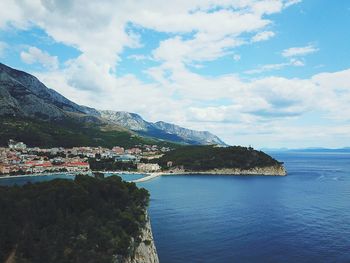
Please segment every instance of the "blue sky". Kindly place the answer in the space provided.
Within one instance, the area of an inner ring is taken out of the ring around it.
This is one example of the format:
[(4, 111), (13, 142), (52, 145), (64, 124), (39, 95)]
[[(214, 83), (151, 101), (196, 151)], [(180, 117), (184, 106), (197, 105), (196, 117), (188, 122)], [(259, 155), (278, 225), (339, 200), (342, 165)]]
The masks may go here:
[(45, 0), (39, 1), (19, 1), (5, 0), (0, 3), (0, 61), (8, 65), (34, 74), (49, 87), (53, 88), (75, 102), (101, 109), (123, 110), (140, 113), (145, 119), (152, 121), (162, 120), (175, 123), (189, 128), (212, 131), (230, 144), (251, 145), (255, 147), (338, 147), (349, 146), (350, 136), (350, 40), (350, 2), (345, 0), (334, 1), (320, 0), (201, 0), (173, 1), (169, 4), (159, 0), (141, 1), (124, 1), (110, 0), (85, 2), (80, 0), (72, 1)]

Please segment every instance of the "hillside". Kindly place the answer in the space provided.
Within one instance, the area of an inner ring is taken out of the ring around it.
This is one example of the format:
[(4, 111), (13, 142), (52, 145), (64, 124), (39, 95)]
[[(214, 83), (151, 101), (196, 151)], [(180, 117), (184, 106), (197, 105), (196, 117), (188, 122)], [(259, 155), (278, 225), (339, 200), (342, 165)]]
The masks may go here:
[(132, 183), (123, 182), (120, 177), (114, 176), (103, 179), (97, 179), (86, 176), (77, 176), (75, 180), (56, 179), (52, 181), (25, 185), (21, 187), (0, 187), (0, 225), (5, 227), (0, 227), (0, 262), (4, 262), (11, 253), (15, 255), (16, 263), (47, 262), (70, 262), (79, 263), (94, 262), (107, 263), (116, 262), (115, 258), (119, 258), (119, 262), (125, 262), (120, 259), (133, 257), (136, 249), (142, 241), (140, 237), (147, 223), (146, 210), (149, 199), (149, 195), (146, 189), (139, 189)]
[(33, 117), (46, 120), (61, 120), (68, 117), (69, 113), (84, 116), (84, 115), (89, 116), (97, 122), (100, 113), (94, 109), (78, 105), (64, 97), (55, 91), (48, 88), (35, 77), (27, 73), (10, 68), (5, 65), (0, 63), (0, 115), (4, 115), (20, 117)]
[(118, 145), (122, 147), (130, 148), (139, 144), (154, 144), (173, 148), (179, 146), (170, 142), (146, 138), (134, 134), (126, 130), (118, 130), (114, 127), (110, 127), (107, 125), (102, 125), (96, 126), (90, 123), (81, 124), (76, 122), (75, 120), (69, 120), (50, 122), (26, 118), (16, 118), (2, 117), (0, 124), (0, 146), (7, 146), (9, 139), (13, 139), (17, 141), (22, 141), (31, 147), (40, 147), (44, 148), (49, 147), (64, 147), (87, 146), (100, 146), (109, 148)]

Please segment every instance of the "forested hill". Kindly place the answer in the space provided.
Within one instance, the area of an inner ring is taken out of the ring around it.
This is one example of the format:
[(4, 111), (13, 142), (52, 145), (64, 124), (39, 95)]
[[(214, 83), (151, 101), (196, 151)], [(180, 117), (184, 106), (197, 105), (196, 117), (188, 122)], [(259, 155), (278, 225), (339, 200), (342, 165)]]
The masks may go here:
[(116, 255), (127, 256), (132, 252), (130, 248), (132, 237), (138, 242), (138, 236), (146, 222), (145, 211), (149, 198), (147, 190), (137, 188), (134, 183), (123, 182), (120, 177), (114, 176), (103, 179), (97, 179), (86, 176), (77, 176), (74, 181), (61, 179), (34, 184), (28, 184), (21, 187), (0, 187), (0, 262), (4, 262), (11, 253), (15, 253), (16, 263), (58, 262), (63, 263), (69, 262), (80, 263), (94, 262), (105, 263), (112, 263)]
[(262, 151), (258, 151), (251, 148), (236, 146), (226, 147), (204, 146), (185, 146), (166, 153), (165, 155), (158, 159), (152, 160), (152, 161), (157, 162), (164, 168), (170, 168), (167, 166), (176, 167), (180, 167), (187, 170), (194, 171), (201, 171), (224, 168), (235, 168), (246, 169), (279, 165), (282, 164)]

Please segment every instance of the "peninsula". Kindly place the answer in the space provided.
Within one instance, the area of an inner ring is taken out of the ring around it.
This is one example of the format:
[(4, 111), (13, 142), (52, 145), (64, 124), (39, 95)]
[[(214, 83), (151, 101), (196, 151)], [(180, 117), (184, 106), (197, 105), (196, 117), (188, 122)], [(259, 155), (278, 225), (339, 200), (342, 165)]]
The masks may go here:
[(205, 146), (186, 146), (164, 153), (161, 157), (148, 161), (151, 163), (155, 163), (159, 164), (163, 173), (172, 174), (207, 174), (238, 175), (260, 175), (283, 176), (287, 174), (282, 162), (278, 161), (262, 151), (257, 151), (250, 147), (233, 146), (227, 147)]

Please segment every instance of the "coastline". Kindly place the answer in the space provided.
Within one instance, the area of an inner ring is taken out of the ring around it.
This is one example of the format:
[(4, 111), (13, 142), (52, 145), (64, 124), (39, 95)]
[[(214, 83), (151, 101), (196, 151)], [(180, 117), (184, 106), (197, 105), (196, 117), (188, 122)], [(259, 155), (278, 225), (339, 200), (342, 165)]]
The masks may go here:
[(0, 179), (18, 178), (34, 177), (45, 176), (60, 175), (64, 175), (68, 176), (70, 175), (74, 175), (77, 173), (67, 172), (54, 172), (52, 173), (35, 173), (31, 174), (15, 175), (4, 175), (0, 176)]
[(238, 176), (286, 176), (287, 172), (283, 165), (277, 165), (275, 166), (260, 167), (256, 167), (249, 169), (244, 169), (234, 168), (230, 169), (228, 168), (208, 170), (206, 171), (187, 171), (180, 169), (175, 170), (151, 173), (144, 173), (149, 175), (139, 179), (131, 181), (136, 183), (148, 181), (160, 176), (183, 175), (213, 175), (213, 176), (217, 175)]
[[(283, 165), (276, 165), (274, 166), (260, 167), (256, 167), (249, 169), (231, 168), (227, 168), (215, 169), (203, 171), (190, 171), (182, 169), (175, 169), (167, 171), (154, 172), (122, 171), (92, 171), (88, 174), (91, 174), (97, 172), (111, 174), (121, 174), (140, 175), (144, 175), (144, 177), (135, 180), (129, 181), (136, 183), (148, 181), (160, 176), (183, 175), (213, 175), (242, 176), (286, 176), (287, 172)], [(20, 178), (42, 176), (48, 176), (60, 174), (61, 175), (74, 175), (78, 173), (64, 172), (58, 172), (56, 173), (39, 173), (35, 174), (15, 175), (10, 175), (0, 176), (0, 179), (11, 178)]]
[(190, 171), (176, 170), (170, 174), (192, 175), (221, 175), (242, 176), (286, 176), (287, 172), (283, 165), (274, 165), (276, 166), (256, 167), (248, 169), (232, 168), (225, 168), (215, 169), (203, 171)]

